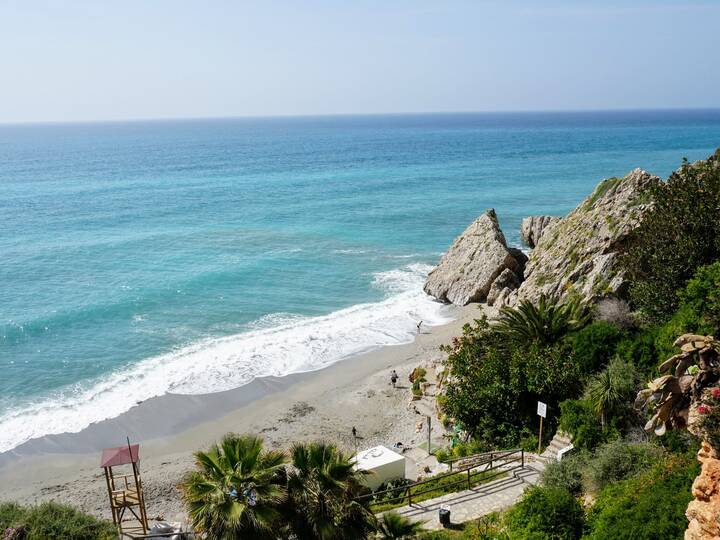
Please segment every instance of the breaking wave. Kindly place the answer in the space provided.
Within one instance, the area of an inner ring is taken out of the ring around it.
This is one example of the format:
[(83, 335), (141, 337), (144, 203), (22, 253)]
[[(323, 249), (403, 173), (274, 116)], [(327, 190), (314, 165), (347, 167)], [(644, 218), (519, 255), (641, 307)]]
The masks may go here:
[(413, 341), (418, 320), (429, 326), (443, 324), (453, 319), (453, 309), (435, 301), (423, 292), (422, 286), (430, 266), (412, 264), (393, 270), (374, 274), (372, 285), (385, 293), (385, 299), (378, 302), (359, 304), (323, 316), (305, 317), (283, 313), (267, 315), (249, 326), (247, 331), (227, 337), (206, 339), (167, 353), (142, 360), (129, 367), (89, 382), (74, 385), (43, 399), (7, 412), (0, 416), (0, 452), (7, 451), (31, 439), (50, 434), (79, 431), (93, 423), (120, 415), (142, 401), (168, 393), (185, 394), (211, 393), (239, 387), (259, 377), (281, 376), (320, 369), (358, 354), (389, 345), (407, 343)]

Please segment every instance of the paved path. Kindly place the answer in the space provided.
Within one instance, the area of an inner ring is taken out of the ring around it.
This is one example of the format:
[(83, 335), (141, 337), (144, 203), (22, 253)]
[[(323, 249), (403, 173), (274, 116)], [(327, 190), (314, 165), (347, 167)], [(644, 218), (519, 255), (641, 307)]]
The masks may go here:
[(438, 511), (441, 504), (451, 506), (451, 523), (461, 523), (479, 518), (493, 512), (503, 510), (516, 502), (528, 486), (536, 484), (544, 466), (544, 462), (534, 461), (526, 464), (524, 469), (516, 469), (510, 472), (507, 476), (494, 481), (476, 486), (471, 489), (444, 495), (438, 498), (430, 499), (408, 506), (401, 507), (393, 510), (397, 513), (416, 521), (423, 521), (426, 529), (442, 529), (438, 519)]

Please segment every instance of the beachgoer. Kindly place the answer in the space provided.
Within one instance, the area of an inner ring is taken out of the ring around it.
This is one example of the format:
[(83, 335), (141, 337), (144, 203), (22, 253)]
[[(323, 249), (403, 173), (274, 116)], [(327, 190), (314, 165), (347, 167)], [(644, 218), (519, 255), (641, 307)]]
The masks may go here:
[(421, 319), (417, 324), (417, 332), (419, 335), (421, 331), (421, 327), (423, 323), (423, 322)]
[(396, 387), (396, 383), (399, 377), (395, 370), (392, 370), (390, 378), (391, 379), (391, 383), (394, 389)]
[(352, 427), (352, 432), (353, 438), (357, 438), (357, 431), (355, 426)]

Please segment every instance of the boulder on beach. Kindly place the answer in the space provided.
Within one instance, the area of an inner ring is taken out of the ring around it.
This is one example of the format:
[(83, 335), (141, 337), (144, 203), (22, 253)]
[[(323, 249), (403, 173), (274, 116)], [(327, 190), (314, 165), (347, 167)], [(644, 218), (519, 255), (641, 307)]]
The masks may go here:
[(424, 291), (440, 300), (458, 305), (465, 305), (471, 302), (479, 302), (485, 300), (494, 281), (505, 269), (517, 274), (521, 269), (521, 264), (515, 257), (507, 246), (505, 238), (499, 226), (494, 209), (489, 209), (479, 217), (456, 239), (448, 250), (442, 257), (438, 266), (430, 272), (424, 287)]
[(522, 241), (530, 248), (534, 248), (537, 244), (544, 233), (558, 223), (561, 218), (554, 216), (543, 215), (539, 216), (530, 216), (523, 219), (520, 233)]

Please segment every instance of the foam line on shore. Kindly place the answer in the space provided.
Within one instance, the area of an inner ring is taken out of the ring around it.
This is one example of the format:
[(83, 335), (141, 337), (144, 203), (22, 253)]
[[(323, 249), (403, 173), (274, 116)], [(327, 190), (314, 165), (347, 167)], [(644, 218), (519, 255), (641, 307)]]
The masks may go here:
[(203, 394), (223, 391), (242, 386), (260, 377), (282, 377), (290, 374), (318, 370), (334, 363), (384, 346), (411, 342), (415, 336), (417, 320), (429, 326), (444, 324), (454, 319), (453, 309), (434, 301), (422, 291), (422, 285), (430, 267), (419, 264), (411, 264), (401, 268), (373, 274), (373, 285), (385, 293), (385, 299), (378, 302), (360, 304), (319, 317), (305, 317), (277, 315), (266, 316), (248, 331), (232, 336), (205, 340), (166, 354), (143, 360), (130, 367), (84, 385), (79, 384), (49, 397), (3, 414), (0, 418), (0, 452), (5, 452), (29, 440), (46, 435), (80, 431), (93, 423), (118, 416), (142, 401), (166, 394)]

